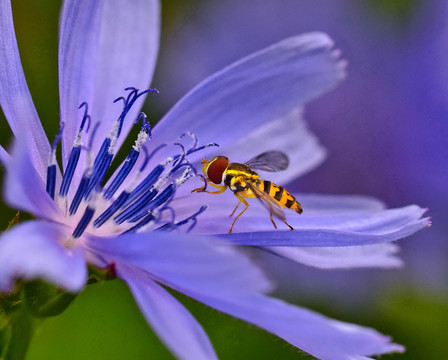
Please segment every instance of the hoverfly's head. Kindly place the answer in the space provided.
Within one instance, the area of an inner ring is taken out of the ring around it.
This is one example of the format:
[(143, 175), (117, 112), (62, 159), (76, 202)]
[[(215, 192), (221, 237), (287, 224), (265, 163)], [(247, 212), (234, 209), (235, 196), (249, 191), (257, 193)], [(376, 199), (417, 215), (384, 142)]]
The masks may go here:
[(203, 169), (202, 167), (203, 172), (207, 179), (209, 179), (212, 183), (217, 184), (221, 184), (223, 181), (223, 175), (225, 171), (229, 164), (228, 158), (224, 156), (217, 156), (208, 161), (203, 158), (201, 162), (203, 165)]

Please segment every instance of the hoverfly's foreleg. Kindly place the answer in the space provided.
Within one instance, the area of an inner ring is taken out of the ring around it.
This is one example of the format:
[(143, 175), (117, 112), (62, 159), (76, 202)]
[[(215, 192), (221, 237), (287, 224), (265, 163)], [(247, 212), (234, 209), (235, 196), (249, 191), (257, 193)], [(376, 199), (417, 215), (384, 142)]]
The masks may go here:
[(205, 184), (203, 187), (191, 190), (191, 193), (196, 192), (203, 192), (211, 194), (219, 194), (224, 192), (227, 188), (227, 186), (219, 185), (207, 182), (207, 184), (219, 189), (220, 190), (215, 191), (211, 191), (205, 190), (206, 186)]
[(242, 194), (238, 193), (234, 193), (235, 195), (240, 201), (234, 211), (234, 213), (237, 207), (238, 207), (240, 203), (242, 203), (246, 206), (245, 207), (235, 218), (233, 222), (229, 231), (229, 234), (232, 233), (233, 228), (237, 219), (248, 209), (249, 205)]

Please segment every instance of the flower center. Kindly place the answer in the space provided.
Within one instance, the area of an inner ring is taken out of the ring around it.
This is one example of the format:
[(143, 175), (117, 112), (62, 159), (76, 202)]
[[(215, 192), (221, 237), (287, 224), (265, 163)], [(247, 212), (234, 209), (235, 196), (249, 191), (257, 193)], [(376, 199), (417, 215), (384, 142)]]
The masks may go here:
[[(188, 161), (188, 155), (217, 144), (212, 143), (200, 146), (195, 135), (190, 133), (182, 134), (181, 139), (188, 135), (194, 142), (187, 150), (182, 143), (175, 143), (181, 150), (164, 160), (150, 170), (148, 168), (151, 158), (167, 144), (162, 144), (149, 152), (145, 144), (151, 137), (151, 129), (144, 113), (138, 115), (136, 122), (141, 121), (142, 125), (134, 144), (126, 158), (107, 181), (106, 177), (116, 153), (116, 145), (121, 133), (123, 123), (129, 111), (139, 97), (150, 92), (158, 92), (154, 88), (140, 92), (134, 88), (127, 88), (128, 93), (127, 97), (120, 97), (113, 102), (123, 101), (124, 105), (121, 114), (115, 122), (96, 155), (92, 152), (92, 145), (99, 123), (95, 124), (88, 146), (83, 146), (82, 137), (92, 127), (87, 103), (82, 103), (79, 108), (84, 108), (84, 115), (79, 129), (76, 134), (58, 192), (56, 194), (56, 178), (57, 170), (56, 149), (64, 130), (63, 124), (53, 143), (47, 174), (46, 191), (65, 213), (68, 223), (73, 226), (72, 241), (76, 241), (85, 231), (98, 233), (99, 232), (116, 235), (146, 230), (173, 230), (190, 223), (188, 231), (196, 224), (196, 217), (206, 209), (205, 205), (185, 219), (176, 220), (175, 211), (169, 206), (177, 189), (193, 176), (200, 176)], [(86, 152), (86, 161), (83, 169), (78, 169), (82, 149)], [(74, 181), (75, 172), (83, 173), (79, 181)], [(161, 216), (165, 212), (170, 216)], [(136, 167), (139, 158), (142, 159)]]

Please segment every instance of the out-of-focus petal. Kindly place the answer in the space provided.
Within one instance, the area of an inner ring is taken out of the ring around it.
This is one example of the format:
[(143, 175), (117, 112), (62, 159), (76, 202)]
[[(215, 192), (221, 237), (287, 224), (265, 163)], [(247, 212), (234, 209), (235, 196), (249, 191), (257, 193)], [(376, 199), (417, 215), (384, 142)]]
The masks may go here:
[(10, 156), (8, 152), (0, 145), (0, 162), (6, 167), (9, 162), (11, 157)]
[(0, 105), (7, 120), (13, 132), (16, 137), (27, 137), (32, 156), (32, 162), (41, 178), (44, 180), (50, 152), (50, 146), (37, 114), (26, 82), (21, 63), (15, 35), (10, 0), (0, 0)]
[(271, 287), (259, 269), (250, 262), (244, 255), (232, 248), (219, 243), (211, 238), (192, 237), (185, 234), (174, 232), (154, 232), (149, 235), (145, 233), (130, 234), (111, 238), (101, 238), (85, 234), (87, 239), (85, 244), (88, 250), (110, 262), (125, 264), (143, 269), (149, 273), (153, 279), (167, 284), (188, 281), (192, 287), (213, 292), (218, 296), (218, 294), (260, 291), (268, 291)]
[(314, 312), (259, 294), (251, 294), (240, 296), (216, 297), (210, 293), (198, 294), (179, 285), (179, 290), (192, 297), (216, 309), (254, 324), (278, 336), (297, 347), (320, 359), (331, 360), (339, 360), (368, 359), (364, 356), (378, 355), (393, 352), (401, 352), (405, 349), (400, 345), (392, 343), (390, 338), (371, 329), (330, 319)]
[(147, 275), (137, 269), (130, 269), (123, 265), (117, 265), (116, 270), (117, 276), (123, 279), (128, 285), (145, 318), (167, 347), (175, 354), (178, 359), (203, 360), (217, 359), (215, 352), (206, 334), (201, 326), (186, 308), (164, 289), (156, 283)]
[(266, 123), (287, 115), (291, 111), (336, 85), (344, 77), (344, 64), (338, 57), (338, 53), (332, 49), (333, 41), (324, 33), (310, 33), (289, 38), (242, 59), (211, 76), (196, 87), (174, 106), (168, 114), (159, 122), (154, 130), (154, 141), (161, 142), (172, 141), (172, 134), (181, 134), (187, 131), (194, 132), (203, 143), (216, 142), (225, 147), (233, 144), (248, 135), (256, 128)]
[[(131, 1), (109, 0), (92, 1), (78, 0), (66, 0), (62, 11), (59, 52), (59, 65), (61, 120), (66, 123), (63, 139), (63, 159), (65, 165), (82, 118), (79, 107), (82, 102), (87, 101), (89, 105), (89, 112), (93, 122), (101, 122), (93, 146), (94, 152), (109, 132), (112, 124), (122, 112), (122, 102), (113, 105), (113, 100), (124, 94), (124, 89), (132, 86), (142, 90), (149, 86), (155, 65), (159, 42), (159, 20), (160, 12), (158, 0), (137, 0)], [(119, 142), (120, 144), (136, 117), (139, 107), (138, 103), (128, 114), (128, 121), (124, 124)]]
[(400, 250), (396, 244), (386, 243), (377, 244), (361, 246), (341, 247), (290, 247), (280, 246), (263, 248), (264, 250), (299, 263), (322, 269), (340, 269), (366, 267), (374, 267), (389, 268), (403, 266), (403, 261), (394, 255)]
[(41, 278), (71, 292), (77, 292), (81, 290), (87, 281), (87, 269), (82, 248), (67, 249), (57, 242), (63, 240), (66, 236), (70, 236), (64, 227), (55, 223), (40, 221), (31, 221), (17, 225), (1, 234), (0, 239), (0, 292), (7, 292), (12, 290), (15, 280), (20, 278), (26, 280)]
[(62, 216), (60, 210), (48, 194), (44, 183), (31, 162), (29, 151), (26, 143), (21, 139), (15, 141), (11, 158), (7, 165), (6, 181), (3, 193), (6, 202), (11, 206), (17, 209), (24, 210), (31, 213), (37, 217), (51, 220), (55, 220)]

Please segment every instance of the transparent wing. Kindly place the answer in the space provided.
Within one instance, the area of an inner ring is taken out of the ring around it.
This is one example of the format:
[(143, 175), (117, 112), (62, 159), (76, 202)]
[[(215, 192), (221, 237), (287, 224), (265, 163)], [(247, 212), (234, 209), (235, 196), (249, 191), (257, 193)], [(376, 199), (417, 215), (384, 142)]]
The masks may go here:
[(271, 150), (273, 151), (268, 151), (261, 154), (253, 158), (244, 164), (250, 168), (265, 171), (273, 172), (285, 170), (289, 164), (289, 160), (288, 156), (284, 153), (276, 150)]
[(274, 215), (274, 216), (283, 221), (285, 221), (286, 218), (284, 213), (282, 209), (280, 208), (275, 199), (274, 199), (264, 192), (262, 191), (254, 185), (251, 181), (246, 179), (246, 183), (248, 184), (250, 189), (254, 194), (259, 201), (269, 210), (270, 214)]

